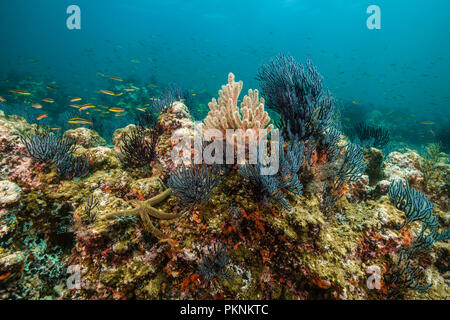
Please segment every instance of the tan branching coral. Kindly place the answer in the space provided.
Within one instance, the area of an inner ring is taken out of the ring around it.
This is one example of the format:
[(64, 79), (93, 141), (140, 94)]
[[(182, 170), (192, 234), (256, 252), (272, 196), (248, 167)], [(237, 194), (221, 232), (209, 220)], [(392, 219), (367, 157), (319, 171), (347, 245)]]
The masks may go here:
[(214, 99), (209, 103), (210, 111), (204, 122), (204, 129), (216, 129), (221, 130), (224, 134), (227, 129), (241, 129), (245, 132), (249, 129), (257, 130), (262, 129), (266, 129), (268, 134), (273, 128), (273, 124), (266, 127), (271, 120), (264, 108), (264, 99), (259, 97), (259, 90), (249, 90), (248, 95), (244, 96), (240, 109), (237, 104), (239, 96), (242, 90), (243, 85), (243, 81), (235, 82), (235, 75), (231, 72), (228, 77), (228, 84), (222, 86), (222, 90), (219, 90), (219, 100)]

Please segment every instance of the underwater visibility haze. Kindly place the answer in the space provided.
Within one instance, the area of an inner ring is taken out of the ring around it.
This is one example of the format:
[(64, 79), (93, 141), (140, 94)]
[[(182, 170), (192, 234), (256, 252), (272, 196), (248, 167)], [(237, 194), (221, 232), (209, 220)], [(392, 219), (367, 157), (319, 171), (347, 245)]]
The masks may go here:
[[(332, 299), (356, 300), (425, 299), (441, 300), (450, 297), (449, 239), (450, 113), (450, 2), (446, 0), (373, 0), (185, 1), (19, 0), (0, 3), (0, 299), (60, 299), (277, 300)], [(241, 147), (249, 157), (224, 154)], [(263, 140), (279, 147), (269, 152), (259, 143)], [(252, 147), (260, 158), (251, 161)], [(235, 130), (231, 141), (226, 133)], [(186, 144), (200, 137), (200, 143)]]

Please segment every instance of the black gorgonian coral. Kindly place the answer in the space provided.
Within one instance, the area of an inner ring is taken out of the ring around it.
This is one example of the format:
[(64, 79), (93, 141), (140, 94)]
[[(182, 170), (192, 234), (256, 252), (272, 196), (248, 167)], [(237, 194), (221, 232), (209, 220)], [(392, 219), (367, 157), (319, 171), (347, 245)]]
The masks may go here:
[(337, 163), (331, 175), (329, 181), (325, 181), (323, 188), (323, 204), (325, 208), (331, 207), (339, 198), (343, 196), (344, 188), (344, 184), (357, 181), (364, 173), (368, 164), (367, 162), (364, 162), (364, 154), (362, 149), (359, 145), (353, 144), (348, 144), (345, 151), (345, 154), (342, 160)]
[(198, 271), (199, 275), (204, 277), (208, 286), (212, 278), (217, 278), (220, 274), (224, 280), (230, 281), (230, 275), (231, 274), (227, 273), (226, 267), (228, 260), (227, 252), (225, 246), (216, 242), (211, 246), (207, 248), (207, 253), (203, 255)]
[(54, 164), (57, 168), (59, 174), (64, 177), (70, 179), (86, 176), (89, 172), (89, 155), (75, 157), (72, 152), (76, 144), (74, 140), (64, 137), (60, 135), (51, 133), (48, 128), (45, 129), (39, 128), (36, 133), (30, 134), (24, 134), (20, 137), (22, 142), (25, 146), (27, 153), (36, 161), (48, 164)]
[(143, 127), (137, 126), (139, 127), (133, 127), (130, 132), (125, 133), (122, 137), (123, 146), (120, 148), (122, 156), (122, 160), (126, 166), (133, 168), (140, 168), (145, 166), (149, 164), (156, 156), (156, 147), (158, 136), (156, 131), (147, 129)]
[(89, 155), (75, 156), (71, 153), (67, 153), (64, 157), (60, 157), (54, 162), (57, 167), (59, 174), (64, 177), (68, 179), (79, 178), (85, 177), (89, 172)]
[(168, 181), (168, 187), (171, 188), (175, 195), (179, 197), (184, 204), (192, 205), (202, 201), (209, 201), (211, 192), (220, 182), (219, 169), (217, 166), (209, 167), (205, 164), (199, 165), (193, 165), (187, 168), (184, 164), (176, 170), (170, 177)]
[(383, 127), (379, 126), (372, 126), (365, 123), (360, 123), (356, 125), (353, 131), (354, 140), (353, 142), (360, 145), (364, 147), (374, 147), (378, 149), (382, 149), (389, 143), (390, 139), (390, 135), (388, 130)]
[(416, 221), (421, 221), (424, 225), (424, 227), (429, 227), (433, 228), (438, 227), (437, 217), (433, 214), (434, 204), (428, 200), (424, 194), (414, 188), (410, 188), (408, 181), (399, 180), (395, 180), (391, 182), (389, 190), (389, 196), (396, 208), (403, 211), (406, 216), (406, 221), (399, 227), (402, 228), (409, 223)]
[(278, 126), (284, 129), (286, 138), (290, 135), (296, 135), (300, 141), (304, 141), (312, 139), (318, 141), (322, 138), (323, 133), (330, 124), (334, 115), (334, 100), (329, 91), (324, 89), (321, 76), (311, 62), (307, 62), (306, 69), (291, 56), (279, 55), (269, 63), (261, 67), (257, 75), (267, 107), (275, 111), (281, 115), (281, 120)]
[(255, 195), (260, 197), (268, 207), (270, 199), (282, 205), (285, 209), (290, 210), (291, 208), (285, 197), (284, 190), (287, 190), (297, 195), (302, 195), (302, 185), (298, 178), (298, 171), (303, 164), (305, 159), (304, 154), (304, 144), (295, 139), (288, 144), (286, 152), (284, 150), (284, 139), (280, 134), (279, 145), (279, 157), (275, 160), (279, 162), (279, 168), (277, 173), (272, 175), (266, 175), (262, 174), (262, 169), (270, 167), (271, 164), (264, 164), (259, 161), (259, 156), (257, 164), (246, 164), (240, 166), (240, 172), (243, 177), (250, 181)]
[(400, 254), (397, 263), (388, 278), (393, 284), (402, 285), (415, 290), (426, 291), (432, 284), (427, 284), (423, 276), (424, 270), (420, 262), (421, 255), (431, 250), (436, 241), (447, 241), (450, 237), (449, 228), (439, 233), (438, 231), (439, 225), (437, 217), (433, 214), (434, 206), (426, 197), (422, 192), (410, 187), (408, 181), (399, 180), (395, 180), (391, 182), (389, 190), (389, 196), (396, 208), (403, 211), (406, 216), (406, 221), (398, 228), (402, 228), (411, 222), (418, 221), (422, 222), (422, 228), (420, 232), (410, 245), (400, 249)]
[(51, 133), (49, 129), (38, 129), (35, 133), (29, 134), (22, 134), (20, 138), (28, 154), (35, 160), (42, 163), (54, 163), (67, 155), (72, 149), (75, 143), (73, 140)]

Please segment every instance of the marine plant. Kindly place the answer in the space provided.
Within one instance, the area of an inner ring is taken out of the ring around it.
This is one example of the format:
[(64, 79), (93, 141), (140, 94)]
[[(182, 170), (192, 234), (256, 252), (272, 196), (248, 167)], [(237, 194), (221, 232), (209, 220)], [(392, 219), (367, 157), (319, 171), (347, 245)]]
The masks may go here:
[(398, 228), (402, 228), (408, 224), (415, 221), (421, 221), (425, 228), (435, 228), (439, 226), (437, 218), (433, 213), (434, 208), (434, 204), (430, 202), (422, 192), (418, 191), (414, 188), (410, 188), (408, 181), (394, 180), (391, 184), (389, 190), (389, 196), (396, 208), (404, 212), (406, 216), (406, 221)]
[(206, 164), (196, 165), (195, 164), (188, 168), (183, 164), (174, 172), (173, 172), (168, 181), (168, 185), (173, 191), (175, 195), (179, 197), (184, 204), (193, 205), (201, 201), (207, 201), (210, 199), (210, 195), (213, 189), (219, 184), (221, 180), (219, 175), (217, 166), (209, 167)]
[(99, 205), (99, 201), (98, 199), (94, 199), (94, 196), (92, 195), (86, 200), (85, 213), (87, 218), (86, 222), (91, 223), (95, 222), (95, 221), (97, 218), (97, 213), (95, 210), (98, 206)]
[(304, 143), (295, 139), (287, 144), (286, 153), (284, 150), (284, 138), (280, 134), (279, 143), (279, 157), (275, 160), (279, 161), (279, 169), (276, 175), (266, 175), (262, 174), (262, 168), (270, 166), (270, 163), (265, 164), (260, 161), (259, 156), (256, 164), (250, 164), (240, 165), (240, 172), (242, 176), (251, 182), (253, 193), (261, 198), (268, 207), (270, 199), (282, 205), (286, 210), (290, 210), (291, 207), (285, 197), (283, 189), (298, 195), (302, 195), (302, 185), (298, 178), (298, 172), (305, 161), (304, 150)]
[(321, 139), (323, 134), (330, 124), (334, 116), (334, 100), (331, 94), (323, 85), (323, 78), (312, 63), (308, 61), (305, 68), (291, 56), (280, 54), (267, 64), (263, 65), (258, 72), (257, 78), (262, 89), (262, 95), (265, 99), (267, 107), (275, 111), (281, 115), (281, 119), (277, 126), (283, 129), (286, 137), (290, 135), (296, 135), (300, 141), (314, 140), (318, 143)]
[(21, 134), (20, 138), (31, 158), (38, 162), (48, 164), (54, 164), (56, 167), (59, 174), (63, 177), (70, 179), (77, 177), (83, 177), (87, 175), (89, 171), (89, 155), (75, 156), (72, 153), (75, 145), (75, 141), (69, 138), (64, 137), (59, 134), (51, 133), (48, 127), (46, 128), (38, 128), (36, 132), (31, 134)]
[(70, 180), (74, 178), (81, 178), (86, 176), (89, 172), (89, 155), (74, 156), (69, 152), (66, 156), (59, 158), (55, 163), (57, 167), (59, 174), (64, 177)]
[(323, 188), (323, 205), (325, 209), (330, 208), (337, 200), (343, 196), (344, 188), (345, 184), (357, 181), (364, 173), (367, 166), (367, 162), (364, 162), (364, 154), (360, 146), (351, 143), (347, 145), (343, 159), (338, 162), (332, 171), (328, 181), (332, 182), (325, 181)]
[(215, 242), (212, 246), (207, 247), (207, 253), (203, 255), (198, 270), (200, 276), (204, 277), (207, 287), (213, 278), (217, 278), (221, 274), (222, 278), (230, 282), (230, 277), (231, 275), (227, 272), (226, 267), (228, 260), (227, 251), (225, 246), (221, 243)]
[(158, 137), (156, 130), (149, 130), (142, 127), (138, 126), (132, 128), (130, 132), (126, 132), (121, 138), (122, 142), (122, 146), (120, 149), (122, 157), (122, 160), (126, 166), (133, 168), (140, 168), (149, 164), (156, 156), (156, 150), (155, 150)]
[(433, 143), (428, 145), (425, 149), (425, 153), (421, 164), (423, 176), (423, 183), (426, 190), (429, 186), (430, 182), (434, 179), (438, 178), (440, 174), (440, 170), (437, 170), (437, 165), (439, 161), (441, 149), (441, 143)]
[(338, 144), (340, 140), (341, 133), (338, 129), (333, 126), (326, 128), (324, 134), (320, 144), (316, 147), (318, 148), (317, 153), (324, 156), (327, 162), (334, 162), (337, 160), (340, 150)]
[(420, 255), (425, 253), (431, 250), (436, 241), (445, 241), (449, 239), (449, 228), (442, 232), (438, 232), (439, 225), (437, 217), (433, 214), (434, 206), (426, 197), (424, 194), (414, 188), (410, 187), (407, 181), (399, 180), (395, 180), (391, 182), (389, 190), (389, 196), (396, 208), (404, 212), (406, 216), (406, 221), (398, 228), (402, 228), (411, 222), (418, 221), (422, 222), (422, 228), (420, 232), (414, 240), (409, 246), (401, 248), (397, 265), (393, 270), (390, 276), (392, 283), (398, 285), (400, 284), (412, 289), (420, 291), (427, 291), (431, 286), (431, 284), (427, 284), (423, 278), (424, 269), (421, 263)]
[(46, 128), (38, 128), (35, 133), (29, 134), (25, 133), (20, 135), (20, 138), (28, 154), (35, 160), (42, 163), (54, 163), (59, 161), (69, 153), (74, 145), (74, 141), (70, 139), (62, 137), (61, 135), (51, 133), (48, 127)]
[(366, 123), (359, 123), (354, 127), (353, 132), (354, 140), (353, 142), (358, 144), (364, 147), (374, 147), (378, 149), (382, 149), (389, 143), (390, 139), (390, 135), (389, 131), (385, 128), (381, 126), (372, 126)]

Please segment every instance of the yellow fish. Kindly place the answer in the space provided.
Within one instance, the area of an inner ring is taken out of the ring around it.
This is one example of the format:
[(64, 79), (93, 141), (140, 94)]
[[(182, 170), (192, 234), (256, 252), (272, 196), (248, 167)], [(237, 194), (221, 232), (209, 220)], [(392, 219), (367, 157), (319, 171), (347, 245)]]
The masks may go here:
[(125, 112), (125, 109), (117, 108), (113, 108), (109, 109), (109, 111), (117, 113), (121, 113)]
[(89, 104), (84, 105), (80, 106), (79, 111), (81, 111), (92, 108), (95, 108), (95, 105)]
[(71, 99), (70, 98), (70, 102), (72, 102), (81, 101), (82, 99), (83, 98), (76, 97)]
[(9, 90), (9, 92), (15, 93), (23, 95), (31, 95), (31, 93), (21, 90)]
[(46, 99), (42, 99), (43, 102), (54, 103), (55, 101), (53, 99), (49, 98), (44, 98)]
[(141, 112), (146, 112), (146, 108), (136, 108), (136, 110), (143, 111)]
[(56, 91), (56, 89), (50, 86), (46, 86), (46, 88)]
[(85, 124), (92, 125), (92, 122), (89, 122), (88, 120), (80, 118), (73, 118), (68, 121), (68, 123), (73, 124)]
[(122, 90), (126, 91), (134, 91), (137, 89), (133, 88), (126, 88)]
[(106, 90), (100, 90), (100, 93), (103, 93), (109, 95), (114, 96), (117, 95), (113, 92)]
[(352, 101), (352, 103), (357, 105), (360, 104), (360, 101)]
[(435, 136), (435, 132), (431, 130), (430, 129), (429, 133), (434, 136)]
[(426, 125), (431, 125), (436, 124), (434, 122), (430, 121), (425, 121), (421, 122), (421, 124)]
[(0, 96), (0, 102), (6, 102), (6, 98), (5, 100), (4, 98)]
[(124, 80), (118, 77), (110, 77), (109, 79), (122, 82)]
[(44, 118), (47, 118), (49, 116), (46, 114), (44, 114), (39, 116), (35, 119), (39, 121), (40, 120)]

